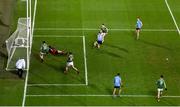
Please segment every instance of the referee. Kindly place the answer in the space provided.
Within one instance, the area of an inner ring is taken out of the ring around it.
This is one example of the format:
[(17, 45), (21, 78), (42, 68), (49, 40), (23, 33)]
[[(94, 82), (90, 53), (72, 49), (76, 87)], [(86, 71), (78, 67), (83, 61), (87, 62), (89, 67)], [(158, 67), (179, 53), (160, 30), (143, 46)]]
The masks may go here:
[(23, 70), (25, 69), (26, 64), (24, 59), (19, 59), (16, 63), (16, 70), (17, 68), (19, 78), (22, 78), (23, 74)]

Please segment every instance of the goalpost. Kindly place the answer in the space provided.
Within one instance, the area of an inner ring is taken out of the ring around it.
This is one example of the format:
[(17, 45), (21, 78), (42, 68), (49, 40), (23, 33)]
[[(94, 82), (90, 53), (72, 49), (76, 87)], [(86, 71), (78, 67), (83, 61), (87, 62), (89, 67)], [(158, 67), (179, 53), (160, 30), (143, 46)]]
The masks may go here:
[(31, 28), (32, 28), (31, 11), (31, 0), (26, 0), (26, 17), (19, 18), (18, 21), (17, 27), (16, 29), (6, 41), (6, 45), (8, 56), (7, 64), (6, 69), (7, 71), (11, 70), (15, 70), (16, 69), (15, 66), (17, 60), (20, 59), (25, 59), (26, 63), (26, 67), (25, 70), (29, 70), (29, 66), (31, 51), (33, 35), (32, 34), (33, 32)]

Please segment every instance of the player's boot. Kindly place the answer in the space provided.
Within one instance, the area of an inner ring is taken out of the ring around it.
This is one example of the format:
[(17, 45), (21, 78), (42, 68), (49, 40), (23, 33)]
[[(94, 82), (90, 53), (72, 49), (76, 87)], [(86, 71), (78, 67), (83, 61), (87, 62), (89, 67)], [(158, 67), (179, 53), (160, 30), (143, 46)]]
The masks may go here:
[(44, 61), (44, 59), (41, 59), (41, 63), (45, 62)]

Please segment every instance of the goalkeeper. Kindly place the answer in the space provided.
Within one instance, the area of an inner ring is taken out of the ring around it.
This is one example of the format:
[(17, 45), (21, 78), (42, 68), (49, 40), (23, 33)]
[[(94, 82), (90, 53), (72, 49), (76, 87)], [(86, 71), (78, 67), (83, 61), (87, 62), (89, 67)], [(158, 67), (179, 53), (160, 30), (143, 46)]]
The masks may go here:
[(163, 75), (161, 75), (159, 80), (156, 82), (157, 86), (157, 92), (158, 90), (157, 95), (157, 99), (158, 103), (160, 100), (160, 96), (161, 96), (164, 89), (167, 90), (165, 80), (164, 82)]
[(63, 50), (61, 51), (62, 50), (58, 50), (53, 47), (49, 46), (49, 53), (51, 53), (53, 55), (66, 55), (68, 53)]
[(41, 45), (40, 52), (40, 58), (42, 63), (44, 60), (44, 55), (48, 53), (49, 52), (49, 48), (45, 41), (43, 41)]

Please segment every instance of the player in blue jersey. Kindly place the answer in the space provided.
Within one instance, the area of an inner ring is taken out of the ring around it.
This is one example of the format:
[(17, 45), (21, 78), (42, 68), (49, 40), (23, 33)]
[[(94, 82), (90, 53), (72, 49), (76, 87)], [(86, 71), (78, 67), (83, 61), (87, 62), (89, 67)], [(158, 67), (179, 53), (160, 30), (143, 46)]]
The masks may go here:
[(136, 32), (137, 36), (136, 38), (138, 41), (139, 37), (139, 34), (141, 29), (143, 25), (143, 24), (139, 17), (137, 18), (136, 27)]
[(114, 84), (113, 97), (115, 97), (118, 90), (118, 96), (119, 94), (120, 96), (122, 83), (121, 78), (119, 72), (114, 78)]
[(101, 31), (100, 31), (97, 36), (97, 41), (94, 42), (94, 47), (100, 48), (100, 44), (101, 46), (104, 40), (104, 33)]

